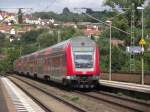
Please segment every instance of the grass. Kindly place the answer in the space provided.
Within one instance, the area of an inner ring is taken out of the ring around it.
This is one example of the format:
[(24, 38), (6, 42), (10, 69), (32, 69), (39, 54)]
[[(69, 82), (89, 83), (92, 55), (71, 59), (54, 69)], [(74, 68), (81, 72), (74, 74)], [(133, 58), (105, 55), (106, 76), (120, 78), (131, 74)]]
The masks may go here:
[(80, 98), (76, 96), (71, 96), (63, 95), (62, 97), (67, 100), (69, 100), (73, 102), (78, 102)]

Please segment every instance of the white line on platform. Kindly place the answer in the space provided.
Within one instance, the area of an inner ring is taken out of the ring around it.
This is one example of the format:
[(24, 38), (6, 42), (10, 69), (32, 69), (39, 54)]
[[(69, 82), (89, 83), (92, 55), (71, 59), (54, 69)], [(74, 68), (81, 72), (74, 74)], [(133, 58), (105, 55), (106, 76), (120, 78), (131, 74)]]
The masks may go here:
[(3, 82), (6, 89), (8, 93), (11, 97), (14, 104), (15, 105), (18, 112), (46, 112), (40, 107), (31, 99), (21, 90), (14, 84), (8, 79), (3, 77), (2, 79), (1, 77), (2, 82)]
[(150, 93), (150, 86), (148, 85), (143, 85), (131, 83), (120, 82), (116, 81), (102, 80), (100, 80), (100, 84), (102, 85), (106, 85), (112, 87), (110, 86), (115, 87), (119, 87), (117, 88), (132, 90), (141, 92)]

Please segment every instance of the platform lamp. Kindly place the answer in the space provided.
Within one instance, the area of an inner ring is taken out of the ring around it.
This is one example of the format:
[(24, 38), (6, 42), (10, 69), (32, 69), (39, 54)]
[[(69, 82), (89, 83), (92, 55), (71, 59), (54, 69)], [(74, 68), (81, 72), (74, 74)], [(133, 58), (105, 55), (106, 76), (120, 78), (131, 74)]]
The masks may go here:
[[(144, 84), (144, 58), (143, 60), (144, 47), (142, 43), (142, 55), (141, 59), (142, 67), (142, 73), (141, 80), (141, 84)], [(143, 18), (143, 13), (144, 7), (138, 7), (136, 8), (142, 11), (141, 23), (142, 21), (142, 35), (141, 39), (144, 40), (144, 32), (143, 27), (144, 23)]]
[(111, 40), (112, 36), (111, 33), (112, 25), (112, 21), (108, 20), (107, 19), (106, 23), (109, 23), (110, 31), (109, 45), (109, 80), (111, 80), (112, 76), (112, 75), (111, 71), (112, 73), (111, 68), (112, 59), (111, 56), (112, 58), (111, 54), (112, 55), (111, 51), (112, 45), (111, 47), (111, 42), (112, 38)]

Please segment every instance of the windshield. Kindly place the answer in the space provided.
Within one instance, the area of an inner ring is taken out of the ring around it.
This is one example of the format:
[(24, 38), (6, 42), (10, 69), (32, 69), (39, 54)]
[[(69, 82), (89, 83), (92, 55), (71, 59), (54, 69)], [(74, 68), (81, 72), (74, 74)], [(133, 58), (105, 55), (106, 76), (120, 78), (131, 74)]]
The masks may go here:
[(86, 53), (82, 52), (83, 53), (79, 52), (75, 52), (77, 53), (74, 53), (74, 57), (75, 67), (78, 68), (92, 68), (93, 66), (93, 57), (92, 52), (84, 52)]

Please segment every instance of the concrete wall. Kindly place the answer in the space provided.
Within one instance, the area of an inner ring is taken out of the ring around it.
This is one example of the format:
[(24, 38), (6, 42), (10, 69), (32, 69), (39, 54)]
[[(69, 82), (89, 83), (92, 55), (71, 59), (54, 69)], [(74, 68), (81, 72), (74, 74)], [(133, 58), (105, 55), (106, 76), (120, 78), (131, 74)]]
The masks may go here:
[[(132, 82), (135, 83), (141, 83), (141, 74), (133, 74), (119, 73), (112, 73), (112, 80), (115, 81)], [(149, 84), (150, 86), (150, 74), (145, 74), (144, 79), (145, 84)], [(100, 77), (102, 78), (100, 79), (108, 80), (109, 74), (110, 73), (102, 73)]]

